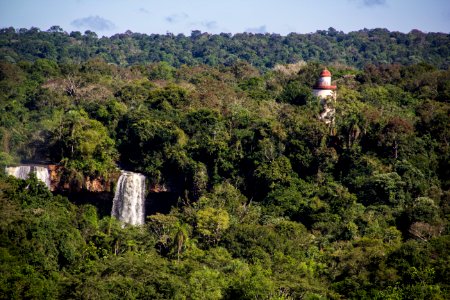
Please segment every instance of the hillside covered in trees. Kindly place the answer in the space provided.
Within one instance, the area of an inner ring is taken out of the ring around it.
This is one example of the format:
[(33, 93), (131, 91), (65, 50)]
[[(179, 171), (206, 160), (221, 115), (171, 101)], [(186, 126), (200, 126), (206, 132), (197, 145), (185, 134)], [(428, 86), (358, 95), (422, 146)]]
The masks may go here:
[(77, 31), (68, 33), (58, 26), (53, 26), (45, 32), (34, 27), (29, 29), (4, 28), (0, 30), (0, 59), (12, 62), (27, 60), (34, 61), (40, 57), (61, 63), (80, 63), (92, 58), (100, 58), (106, 62), (122, 66), (159, 62), (163, 61), (173, 66), (206, 64), (212, 66), (224, 65), (228, 67), (241, 59), (261, 70), (271, 69), (277, 64), (283, 64), (314, 60), (327, 64), (341, 64), (360, 68), (367, 64), (387, 64), (398, 63), (404, 65), (410, 65), (424, 62), (445, 69), (450, 65), (450, 35), (443, 33), (424, 33), (418, 30), (414, 30), (407, 34), (378, 28), (370, 30), (366, 29), (345, 34), (332, 28), (307, 34), (290, 33), (286, 36), (275, 34), (262, 34), (242, 33), (233, 35), (229, 33), (213, 34), (193, 30), (190, 36), (170, 34), (142, 34), (129, 31), (109, 37), (98, 37), (95, 32), (87, 31), (83, 34)]
[[(406, 34), (377, 29), (344, 34), (331, 29), (307, 35), (209, 34), (194, 31), (191, 36), (124, 34), (99, 39), (94, 32), (64, 34), (58, 26), (49, 31), (2, 29), (0, 35), (0, 167), (28, 162), (51, 163), (64, 167), (68, 178), (97, 177), (108, 178), (120, 168), (145, 174), (150, 186), (165, 186), (171, 193), (169, 209), (149, 212), (144, 226), (129, 226), (121, 223), (92, 203), (73, 203), (57, 192), (52, 193), (33, 175), (26, 181), (0, 174), (0, 299), (438, 299), (447, 299), (450, 292), (450, 151), (450, 104), (449, 35), (416, 31)], [(324, 66), (330, 70), (338, 87), (335, 122), (329, 126), (317, 118), (322, 108), (312, 93), (312, 87)]]

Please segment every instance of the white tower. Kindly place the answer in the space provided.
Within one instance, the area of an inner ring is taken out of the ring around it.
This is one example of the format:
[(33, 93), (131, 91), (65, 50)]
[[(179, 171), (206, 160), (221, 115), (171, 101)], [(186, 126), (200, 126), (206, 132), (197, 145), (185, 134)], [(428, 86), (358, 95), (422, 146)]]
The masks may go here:
[(333, 123), (335, 112), (334, 104), (336, 99), (336, 86), (331, 84), (331, 74), (329, 70), (325, 69), (321, 72), (319, 79), (316, 84), (313, 88), (313, 94), (319, 99), (322, 106), (322, 109), (319, 116), (319, 119), (324, 121), (327, 125)]

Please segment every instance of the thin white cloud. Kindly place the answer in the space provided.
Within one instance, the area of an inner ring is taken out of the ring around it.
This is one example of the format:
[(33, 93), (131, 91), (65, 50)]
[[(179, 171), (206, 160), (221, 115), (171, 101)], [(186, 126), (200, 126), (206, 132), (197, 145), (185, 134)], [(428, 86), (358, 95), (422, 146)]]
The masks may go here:
[(76, 19), (71, 22), (71, 26), (72, 25), (78, 28), (86, 28), (98, 31), (105, 31), (112, 30), (116, 28), (115, 24), (111, 21), (96, 15), (97, 16), (92, 16)]
[(149, 14), (150, 12), (146, 9), (142, 7), (141, 8), (140, 7), (138, 11), (141, 13), (145, 14)]
[(369, 7), (384, 6), (387, 4), (386, 0), (348, 0), (349, 2), (353, 2), (358, 4), (359, 7)]
[(189, 18), (189, 14), (188, 16), (186, 13), (183, 13), (179, 14), (173, 14), (165, 18), (166, 21), (172, 24), (181, 22)]
[(201, 28), (203, 28), (211, 32), (215, 31), (220, 28), (219, 27), (218, 23), (216, 21), (212, 21), (213, 20), (209, 21), (193, 22), (189, 22), (188, 26), (193, 29), (198, 30)]
[(255, 33), (267, 33), (267, 26), (265, 25), (261, 25), (261, 26), (253, 28), (248, 28), (244, 31), (246, 32)]
[(204, 21), (206, 22), (202, 22), (201, 24), (208, 29), (211, 30), (218, 28), (218, 25), (216, 21)]
[(363, 5), (366, 6), (373, 6), (384, 5), (386, 4), (386, 0), (363, 0)]

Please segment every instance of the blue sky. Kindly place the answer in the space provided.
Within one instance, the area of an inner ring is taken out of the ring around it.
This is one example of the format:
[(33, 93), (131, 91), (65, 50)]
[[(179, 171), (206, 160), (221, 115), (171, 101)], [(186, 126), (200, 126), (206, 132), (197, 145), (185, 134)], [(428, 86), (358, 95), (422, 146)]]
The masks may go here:
[(392, 31), (408, 32), (415, 28), (425, 32), (441, 32), (450, 33), (450, 0), (226, 0), (220, 1), (206, 0), (33, 0), (0, 0), (0, 27), (29, 28), (33, 26), (45, 31), (53, 25), (60, 25), (66, 32), (92, 30), (100, 36), (109, 36), (115, 33), (122, 33), (128, 30), (143, 33), (183, 33), (189, 35), (192, 30), (214, 33), (224, 32), (229, 33), (247, 32), (260, 33), (278, 33), (285, 35), (291, 32), (306, 33), (324, 30), (330, 27), (347, 32), (367, 28), (386, 28)]

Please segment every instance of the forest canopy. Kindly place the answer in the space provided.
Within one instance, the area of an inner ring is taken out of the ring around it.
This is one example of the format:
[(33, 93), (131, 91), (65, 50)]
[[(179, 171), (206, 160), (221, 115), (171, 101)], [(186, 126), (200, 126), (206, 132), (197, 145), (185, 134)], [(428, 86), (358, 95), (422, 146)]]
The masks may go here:
[(44, 32), (35, 27), (16, 29), (12, 27), (0, 29), (0, 59), (12, 62), (23, 60), (34, 61), (40, 57), (61, 63), (80, 63), (93, 58), (100, 58), (106, 62), (122, 66), (126, 66), (160, 62), (165, 62), (174, 67), (204, 64), (212, 66), (230, 66), (239, 61), (245, 61), (261, 70), (268, 70), (279, 64), (290, 64), (302, 61), (319, 61), (324, 64), (341, 64), (361, 68), (368, 64), (396, 64), (408, 65), (426, 63), (445, 70), (450, 65), (450, 35), (445, 33), (426, 33), (416, 30), (406, 33), (379, 28), (362, 30), (345, 33), (331, 27), (327, 30), (319, 30), (314, 33), (301, 34), (293, 32), (285, 36), (273, 33), (260, 34), (246, 33), (232, 34), (228, 33), (212, 34), (194, 29), (189, 37), (182, 34), (142, 34), (129, 31), (109, 37), (100, 37), (94, 32), (88, 30), (83, 33), (76, 31), (68, 33), (58, 26), (53, 26)]
[[(379, 29), (363, 30), (346, 34), (330, 29), (310, 34), (211, 34), (193, 31), (190, 35), (148, 35), (129, 32), (100, 38), (93, 32), (68, 33), (56, 27), (49, 30), (4, 28), (0, 33), (0, 167), (30, 162), (63, 166), (69, 178), (106, 178), (121, 168), (145, 174), (150, 186), (168, 186), (175, 200), (166, 211), (152, 211), (142, 226), (126, 226), (93, 204), (72, 202), (57, 192), (51, 193), (33, 174), (26, 181), (0, 174), (0, 298), (5, 299), (137, 299), (447, 299), (450, 292), (449, 274), (450, 153), (450, 105), (449, 34), (413, 32), (406, 34)], [(311, 88), (325, 66), (331, 71), (337, 90), (334, 123), (326, 124), (318, 118), (322, 108)]]

